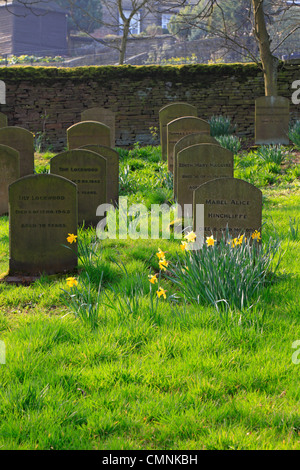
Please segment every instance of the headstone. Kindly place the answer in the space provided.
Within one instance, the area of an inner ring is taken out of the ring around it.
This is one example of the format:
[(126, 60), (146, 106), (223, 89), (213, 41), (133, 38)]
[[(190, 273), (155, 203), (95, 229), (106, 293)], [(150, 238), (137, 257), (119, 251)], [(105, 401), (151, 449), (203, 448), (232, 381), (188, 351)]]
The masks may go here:
[(178, 118), (172, 121), (167, 124), (167, 146), (168, 166), (168, 170), (173, 173), (173, 158), (174, 146), (180, 139), (186, 135), (196, 133), (210, 135), (210, 126), (208, 122), (202, 119), (197, 117), (186, 116), (184, 117)]
[(110, 146), (111, 140), (109, 127), (102, 123), (94, 121), (83, 121), (75, 124), (67, 129), (67, 136), (68, 150), (70, 150), (81, 147), (85, 145), (93, 144)]
[(74, 183), (57, 175), (43, 174), (38, 174), (20, 178), (9, 186), (9, 209), (10, 219), (9, 230), (10, 250), (9, 271), (10, 275), (22, 274), (26, 275), (51, 274), (67, 272), (75, 269), (77, 265), (77, 243), (72, 244), (68, 250), (67, 238), (69, 233), (77, 236), (77, 188)]
[(29, 131), (23, 128), (15, 126), (9, 126), (7, 127), (0, 128), (0, 144), (9, 146), (15, 149), (19, 152), (20, 156), (20, 177), (27, 176), (25, 175), (33, 174), (34, 170), (34, 138), (33, 134)]
[(118, 204), (119, 190), (119, 156), (118, 152), (110, 147), (98, 145), (88, 145), (81, 148), (83, 148), (97, 153), (106, 159), (106, 179), (107, 199), (107, 203), (112, 204), (116, 206)]
[(8, 121), (7, 117), (4, 113), (0, 113), (0, 128), (5, 127), (9, 126), (8, 125)]
[(6, 85), (4, 81), (0, 80), (0, 104), (6, 104)]
[(78, 193), (78, 224), (88, 226), (96, 226), (100, 219), (96, 215), (97, 206), (106, 203), (106, 160), (97, 153), (84, 149), (75, 149), (69, 151), (63, 152), (53, 157), (50, 161), (50, 173), (62, 176), (72, 181), (77, 185)]
[(4, 145), (0, 145), (0, 216), (4, 214), (8, 213), (8, 186), (20, 177), (20, 159), (18, 151), (8, 146)]
[(97, 107), (92, 107), (94, 108), (89, 108), (85, 110), (81, 113), (81, 121), (96, 121), (102, 123), (106, 125), (110, 128), (111, 134), (111, 140), (110, 145), (112, 148), (115, 147), (115, 113), (109, 109), (105, 108)]
[(194, 190), (204, 183), (212, 179), (224, 177), (233, 177), (234, 155), (230, 150), (224, 148), (219, 145), (211, 144), (196, 144), (181, 150), (177, 156), (177, 203), (183, 208), (184, 204), (193, 204), (193, 194)]
[(189, 134), (180, 139), (174, 146), (173, 155), (173, 167), (174, 185), (173, 183), (174, 198), (177, 198), (177, 156), (178, 152), (185, 148), (196, 144), (209, 143), (213, 144), (220, 145), (218, 141), (213, 137), (209, 135), (205, 134), (199, 134)]
[(177, 118), (184, 116), (197, 116), (197, 111), (196, 107), (187, 103), (183, 102), (177, 102), (166, 105), (159, 110), (159, 120), (160, 134), (160, 138), (162, 157), (163, 160), (167, 160), (167, 124)]
[[(243, 180), (232, 178), (219, 178), (206, 182), (194, 191), (193, 204), (193, 211), (194, 229), (195, 233), (203, 233), (204, 237), (213, 235), (216, 240), (220, 240), (227, 227), (230, 235), (234, 238), (244, 233), (248, 239), (255, 230), (261, 231), (262, 223), (262, 192), (253, 185)], [(197, 205), (204, 205), (204, 226), (201, 226), (201, 221), (197, 220)]]
[(286, 98), (278, 96), (261, 97), (255, 100), (255, 143), (258, 145), (263, 145), (276, 144), (289, 145), (289, 140), (288, 134), (289, 128), (289, 111), (290, 107), (289, 100)]

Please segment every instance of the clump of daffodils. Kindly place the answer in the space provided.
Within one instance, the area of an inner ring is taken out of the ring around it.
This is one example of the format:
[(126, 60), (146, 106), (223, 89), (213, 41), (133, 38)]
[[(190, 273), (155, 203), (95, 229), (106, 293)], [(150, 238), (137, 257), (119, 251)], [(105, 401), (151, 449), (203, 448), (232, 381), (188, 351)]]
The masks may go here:
[[(280, 257), (276, 264), (275, 259), (279, 249), (280, 243), (276, 240), (271, 239), (264, 244), (260, 243), (262, 239), (260, 231), (256, 230), (249, 236), (241, 234), (233, 239), (228, 233), (220, 239), (215, 239), (214, 235), (206, 236), (204, 243), (192, 245), (197, 239), (195, 232), (188, 232), (180, 242), (180, 251), (177, 255), (176, 262), (172, 262), (168, 268), (168, 277), (176, 287), (177, 295), (186, 301), (206, 305), (213, 305), (217, 310), (242, 309), (249, 307), (259, 299), (262, 290), (272, 279), (278, 267)], [(160, 250), (157, 254), (162, 268), (164, 268), (165, 253)]]

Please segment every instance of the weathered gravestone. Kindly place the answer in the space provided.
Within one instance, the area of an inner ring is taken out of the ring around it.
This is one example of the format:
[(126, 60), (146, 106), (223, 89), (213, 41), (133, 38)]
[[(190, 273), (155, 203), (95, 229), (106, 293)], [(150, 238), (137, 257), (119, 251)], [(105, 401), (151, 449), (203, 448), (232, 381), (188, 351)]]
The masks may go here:
[(4, 81), (0, 80), (0, 104), (6, 104), (6, 85)]
[(0, 145), (0, 215), (8, 213), (8, 186), (20, 177), (20, 161), (19, 152), (11, 147), (4, 145)]
[(102, 123), (106, 125), (110, 128), (111, 135), (111, 139), (110, 146), (115, 148), (115, 113), (109, 109), (98, 107), (92, 107), (94, 108), (89, 108), (85, 110), (81, 113), (81, 121), (96, 121)]
[(208, 122), (200, 118), (196, 117), (185, 116), (185, 117), (178, 118), (172, 121), (167, 124), (167, 147), (168, 169), (171, 172), (173, 172), (173, 161), (174, 147), (177, 142), (183, 137), (187, 135), (196, 133), (210, 135), (210, 126)]
[(67, 129), (67, 140), (68, 150), (70, 150), (91, 144), (102, 145), (110, 146), (110, 128), (104, 124), (94, 121), (83, 121), (75, 124)]
[(177, 155), (180, 151), (189, 146), (197, 144), (208, 143), (214, 144), (220, 146), (219, 142), (213, 137), (209, 135), (205, 134), (188, 134), (175, 143), (173, 153), (173, 177), (174, 183), (173, 185), (174, 197), (177, 198)]
[(0, 128), (0, 144), (9, 146), (15, 149), (19, 152), (20, 156), (20, 177), (28, 175), (33, 174), (34, 170), (34, 138), (33, 134), (29, 131), (25, 129), (20, 127), (11, 126)]
[(77, 236), (77, 188), (74, 183), (57, 175), (42, 174), (23, 177), (16, 181), (9, 186), (9, 209), (10, 219), (9, 230), (10, 250), (9, 271), (10, 275), (22, 274), (37, 275), (42, 273), (51, 274), (67, 272), (75, 269), (77, 265), (77, 244), (73, 243), (70, 249), (64, 247), (69, 245), (66, 239), (69, 233)]
[(69, 151), (63, 152), (53, 157), (50, 161), (50, 173), (62, 176), (76, 183), (78, 192), (78, 223), (88, 226), (96, 226), (100, 219), (96, 215), (97, 206), (106, 203), (106, 160), (97, 153), (84, 149), (75, 149)]
[[(204, 237), (213, 235), (216, 240), (220, 240), (228, 227), (229, 234), (234, 238), (244, 233), (248, 239), (255, 230), (261, 231), (262, 221), (262, 193), (258, 188), (247, 182), (239, 179), (231, 178), (219, 178), (206, 182), (194, 191), (193, 204), (193, 216), (194, 230), (196, 234), (203, 234)], [(197, 214), (201, 213), (200, 205), (204, 205), (204, 220), (197, 220)]]
[(196, 107), (187, 103), (183, 102), (177, 102), (166, 105), (159, 110), (159, 120), (160, 134), (160, 138), (162, 157), (163, 160), (167, 160), (167, 124), (177, 118), (185, 116), (197, 116), (197, 111)]
[(270, 96), (268, 97), (261, 97), (255, 100), (255, 143), (259, 145), (279, 144), (288, 145), (289, 141), (288, 133), (289, 129), (289, 112), (290, 106), (288, 98), (277, 96), (276, 97)]
[(215, 144), (195, 144), (180, 151), (177, 156), (177, 203), (183, 208), (184, 204), (193, 204), (193, 194), (194, 190), (204, 183), (215, 178), (226, 177), (233, 177), (234, 155), (231, 151)]
[(118, 204), (119, 190), (119, 156), (118, 152), (110, 147), (98, 145), (89, 145), (81, 147), (87, 150), (90, 150), (97, 153), (106, 159), (106, 180), (107, 198), (106, 202), (110, 204), (116, 205)]
[(0, 113), (0, 128), (5, 127), (9, 126), (8, 125), (8, 121), (7, 117), (4, 113)]

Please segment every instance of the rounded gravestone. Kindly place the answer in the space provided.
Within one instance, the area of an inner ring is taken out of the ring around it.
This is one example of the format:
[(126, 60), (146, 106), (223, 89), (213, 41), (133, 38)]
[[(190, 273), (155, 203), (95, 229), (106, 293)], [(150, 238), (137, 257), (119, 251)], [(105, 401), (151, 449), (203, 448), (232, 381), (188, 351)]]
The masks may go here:
[(68, 233), (77, 235), (77, 185), (61, 176), (46, 174), (37, 174), (20, 178), (9, 186), (9, 240), (10, 250), (9, 271), (10, 275), (22, 274), (29, 275), (62, 273), (72, 271), (77, 267), (77, 244), (72, 245), (73, 250), (66, 248)]
[(81, 147), (85, 145), (93, 144), (110, 146), (111, 141), (110, 128), (106, 125), (102, 123), (94, 121), (84, 121), (75, 124), (67, 129), (67, 137), (68, 149), (70, 150)]
[(34, 138), (33, 134), (29, 131), (23, 128), (16, 126), (8, 126), (6, 127), (0, 128), (0, 144), (9, 146), (15, 149), (19, 152), (20, 156), (20, 176), (22, 177), (28, 175), (33, 174), (34, 170)]
[(197, 111), (196, 107), (188, 103), (182, 102), (174, 102), (166, 105), (162, 107), (159, 111), (160, 142), (161, 144), (162, 159), (167, 161), (167, 124), (171, 121), (177, 118), (184, 116), (197, 116)]
[[(201, 185), (194, 191), (193, 204), (193, 221), (195, 233), (203, 232), (205, 237), (213, 235), (216, 240), (220, 240), (222, 236), (228, 228), (229, 233), (233, 238), (243, 234), (248, 238), (256, 230), (261, 231), (262, 221), (262, 191), (246, 181), (234, 178), (217, 178), (209, 181)], [(204, 207), (204, 221), (197, 220), (197, 205)], [(203, 223), (203, 227), (199, 225)]]
[(78, 223), (88, 226), (96, 226), (100, 219), (96, 215), (97, 207), (102, 204), (106, 203), (107, 196), (106, 183), (106, 159), (97, 153), (84, 149), (76, 149), (64, 152), (53, 157), (50, 161), (50, 173), (62, 176), (72, 181), (77, 185), (78, 193)]
[(217, 145), (220, 145), (218, 141), (213, 137), (207, 134), (193, 133), (194, 134), (189, 134), (183, 137), (174, 145), (173, 156), (173, 167), (174, 183), (173, 187), (174, 193), (174, 197), (177, 198), (177, 154), (183, 149), (192, 145), (205, 143), (209, 143)]
[(107, 199), (107, 203), (117, 205), (119, 196), (119, 155), (117, 151), (110, 147), (101, 145), (87, 145), (82, 147), (83, 149), (90, 150), (97, 153), (106, 159), (107, 162), (106, 167), (106, 179)]
[(174, 146), (180, 139), (186, 135), (196, 133), (210, 135), (210, 126), (208, 122), (202, 119), (197, 117), (186, 116), (175, 119), (167, 124), (167, 147), (168, 169), (171, 172), (173, 172), (173, 158)]
[(230, 150), (224, 148), (219, 145), (211, 144), (195, 144), (180, 151), (177, 156), (177, 203), (183, 208), (184, 204), (193, 204), (193, 191), (201, 185), (206, 182), (213, 179), (223, 177), (233, 177), (234, 155)]
[(18, 151), (8, 146), (0, 144), (0, 215), (8, 213), (8, 189), (9, 185), (15, 181), (20, 178), (20, 160)]
[(111, 138), (110, 146), (113, 147), (115, 146), (115, 113), (109, 109), (100, 107), (94, 107), (83, 110), (81, 114), (81, 121), (96, 121), (102, 123), (106, 125), (110, 128)]

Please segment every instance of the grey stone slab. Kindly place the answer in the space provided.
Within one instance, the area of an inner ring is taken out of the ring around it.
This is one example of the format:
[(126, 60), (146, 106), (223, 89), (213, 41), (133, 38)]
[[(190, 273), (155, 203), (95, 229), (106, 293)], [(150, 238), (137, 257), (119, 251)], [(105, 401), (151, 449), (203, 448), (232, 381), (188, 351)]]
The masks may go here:
[(111, 140), (110, 145), (112, 148), (115, 147), (115, 113), (109, 109), (101, 107), (93, 107), (84, 110), (81, 114), (81, 121), (96, 121), (102, 123), (106, 125), (110, 128), (111, 136)]
[(210, 135), (210, 126), (208, 122), (198, 117), (185, 116), (176, 119), (172, 121), (167, 124), (167, 150), (168, 166), (168, 170), (173, 173), (173, 163), (174, 147), (177, 142), (182, 138), (187, 135), (196, 133)]
[[(193, 220), (195, 232), (203, 231), (205, 237), (213, 235), (216, 240), (220, 240), (227, 227), (230, 235), (234, 238), (244, 233), (248, 239), (255, 230), (261, 231), (262, 223), (262, 192), (253, 185), (245, 181), (234, 178), (217, 178), (209, 181), (200, 186), (194, 191), (193, 204)], [(204, 205), (204, 226), (199, 225), (199, 219), (197, 222), (197, 205)]]
[(106, 159), (107, 162), (106, 167), (106, 171), (107, 179), (106, 177), (107, 197), (107, 202), (117, 206), (118, 202), (119, 194), (119, 156), (118, 152), (110, 147), (98, 145), (89, 145), (81, 147), (83, 148), (97, 153)]
[(15, 181), (20, 178), (20, 159), (18, 151), (8, 146), (0, 144), (0, 215), (7, 214), (8, 212), (8, 189), (9, 185)]
[(177, 154), (183, 149), (192, 145), (203, 143), (210, 143), (220, 145), (218, 141), (213, 137), (206, 134), (202, 134), (196, 133), (194, 134), (189, 134), (185, 136), (175, 143), (173, 153), (173, 167), (174, 185), (173, 183), (174, 196), (175, 200), (177, 197)]
[(182, 102), (176, 102), (165, 105), (159, 111), (159, 118), (160, 138), (162, 157), (163, 160), (167, 161), (167, 124), (177, 118), (184, 116), (197, 116), (197, 111), (196, 107), (188, 103)]
[(71, 250), (62, 245), (68, 245), (67, 238), (69, 233), (77, 235), (77, 186), (72, 182), (60, 176), (48, 174), (37, 174), (20, 178), (9, 186), (9, 241), (10, 249), (9, 272), (10, 276), (21, 274), (30, 275), (63, 273), (73, 271), (77, 266), (77, 243), (70, 245)]
[(91, 144), (102, 145), (110, 146), (111, 143), (110, 128), (104, 124), (94, 121), (83, 121), (85, 122), (80, 122), (73, 125), (67, 129), (67, 140), (68, 150), (70, 150)]
[(255, 100), (255, 143), (258, 145), (265, 145), (276, 144), (289, 145), (289, 139), (288, 134), (290, 117), (289, 113), (290, 109), (290, 104), (288, 99), (283, 97), (278, 96), (276, 97), (261, 97)]
[(22, 177), (28, 175), (33, 174), (34, 170), (34, 138), (33, 133), (23, 128), (16, 126), (10, 126), (6, 127), (0, 128), (0, 144), (9, 146), (15, 149), (19, 152), (20, 156), (20, 176)]
[(3, 113), (0, 113), (0, 128), (5, 127), (9, 126), (8, 125), (8, 120), (7, 116)]
[(177, 156), (177, 202), (182, 208), (182, 214), (184, 204), (193, 204), (193, 194), (194, 190), (204, 183), (215, 178), (226, 177), (233, 177), (234, 156), (232, 152), (218, 145), (212, 144), (195, 144), (180, 151)]
[(53, 157), (50, 161), (50, 173), (62, 176), (72, 181), (77, 185), (78, 193), (78, 223), (87, 226), (96, 226), (100, 219), (96, 215), (96, 211), (98, 206), (105, 203), (107, 198), (106, 193), (106, 159), (95, 152), (85, 149), (76, 149), (64, 152)]

